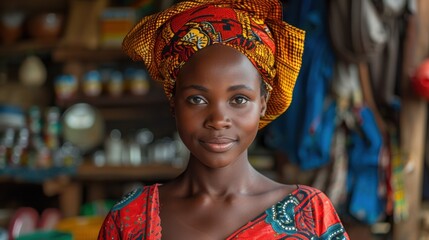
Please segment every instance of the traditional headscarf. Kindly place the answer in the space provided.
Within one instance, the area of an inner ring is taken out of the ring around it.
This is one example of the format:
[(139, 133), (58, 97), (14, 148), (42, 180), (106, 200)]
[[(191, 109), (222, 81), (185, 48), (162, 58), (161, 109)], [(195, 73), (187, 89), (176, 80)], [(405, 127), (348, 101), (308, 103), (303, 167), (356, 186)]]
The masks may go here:
[(145, 17), (128, 33), (123, 42), (123, 50), (134, 60), (140, 60), (144, 62), (152, 79), (163, 82), (164, 90), (168, 99), (172, 100), (176, 78), (180, 69), (194, 53), (208, 46), (215, 44), (221, 44), (232, 47), (246, 55), (261, 75), (267, 87), (269, 98), (265, 115), (260, 118), (259, 128), (263, 127), (285, 111), (291, 103), (293, 88), (300, 69), (304, 42), (304, 32), (282, 21), (282, 11), (280, 2), (276, 0), (194, 0), (190, 1), (183, 1), (159, 13)]

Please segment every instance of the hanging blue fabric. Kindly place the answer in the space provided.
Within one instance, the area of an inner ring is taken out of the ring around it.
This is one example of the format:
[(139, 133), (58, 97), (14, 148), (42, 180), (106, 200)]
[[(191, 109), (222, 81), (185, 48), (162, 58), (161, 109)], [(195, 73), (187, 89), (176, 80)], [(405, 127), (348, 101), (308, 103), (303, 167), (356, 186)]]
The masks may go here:
[(311, 124), (309, 128), (309, 132), (307, 135), (303, 135), (300, 146), (298, 150), (298, 156), (302, 159), (307, 159), (308, 161), (303, 160), (300, 164), (302, 169), (313, 169), (318, 168), (326, 164), (330, 161), (332, 141), (336, 126), (337, 104), (336, 102), (332, 101), (327, 108), (321, 115), (316, 117)]
[[(287, 111), (276, 120), (266, 127), (265, 134), (265, 141), (267, 146), (282, 152), (287, 155), (288, 159), (297, 164), (303, 169), (310, 169), (319, 167), (327, 163), (329, 160), (328, 156), (316, 154), (325, 151), (318, 149), (320, 144), (313, 147), (306, 145), (309, 141), (308, 137), (313, 137), (310, 130), (312, 122), (323, 114), (324, 101), (329, 89), (333, 73), (334, 61), (334, 54), (329, 39), (327, 25), (327, 2), (318, 0), (289, 0), (284, 6), (284, 19), (293, 25), (306, 31), (306, 35), (303, 58), (302, 67), (294, 89), (293, 100), (291, 105)], [(303, 143), (307, 146), (302, 147)]]
[(379, 130), (373, 114), (369, 108), (365, 106), (357, 110), (356, 115), (358, 119), (358, 125), (356, 129), (350, 133), (350, 145), (348, 146), (349, 166), (349, 173), (347, 186), (350, 198), (349, 210), (352, 215), (365, 223), (372, 224), (379, 220), (384, 212), (385, 206), (385, 200), (380, 196), (379, 189), (379, 159), (382, 147), (382, 136)]

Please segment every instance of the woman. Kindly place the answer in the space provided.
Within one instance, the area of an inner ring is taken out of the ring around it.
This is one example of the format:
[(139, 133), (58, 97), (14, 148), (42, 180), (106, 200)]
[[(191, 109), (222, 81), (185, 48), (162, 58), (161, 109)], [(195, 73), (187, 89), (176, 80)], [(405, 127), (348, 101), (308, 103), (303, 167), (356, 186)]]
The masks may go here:
[(157, 184), (135, 190), (112, 208), (101, 229), (98, 239), (172, 239), (282, 239), (290, 237), (298, 239), (349, 239), (329, 199), (322, 192), (307, 186), (286, 185), (275, 182), (256, 171), (248, 162), (247, 149), (260, 129), (286, 110), (290, 103), (294, 84), (300, 68), (304, 33), (282, 21), (281, 6), (278, 1), (264, 0), (243, 1), (225, 0), (206, 1), (196, 0), (182, 2), (162, 12), (142, 19), (130, 32), (124, 40), (123, 48), (135, 60), (142, 60), (153, 78), (162, 82), (174, 113), (179, 134), (191, 153), (187, 168), (181, 175), (169, 183), (161, 185)]

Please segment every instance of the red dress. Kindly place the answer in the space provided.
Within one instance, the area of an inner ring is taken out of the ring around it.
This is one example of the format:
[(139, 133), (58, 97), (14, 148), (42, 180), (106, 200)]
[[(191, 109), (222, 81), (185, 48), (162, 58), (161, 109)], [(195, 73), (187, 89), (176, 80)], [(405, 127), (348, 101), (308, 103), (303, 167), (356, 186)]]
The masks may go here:
[[(330, 201), (325, 194), (314, 188), (298, 184), (298, 188), (286, 196), (285, 198), (266, 210), (257, 217), (236, 231), (226, 239), (349, 239), (349, 238), (337, 214)], [(161, 231), (158, 189), (158, 184), (136, 189), (115, 205), (107, 216), (100, 231), (98, 239), (133, 239), (161, 239)]]

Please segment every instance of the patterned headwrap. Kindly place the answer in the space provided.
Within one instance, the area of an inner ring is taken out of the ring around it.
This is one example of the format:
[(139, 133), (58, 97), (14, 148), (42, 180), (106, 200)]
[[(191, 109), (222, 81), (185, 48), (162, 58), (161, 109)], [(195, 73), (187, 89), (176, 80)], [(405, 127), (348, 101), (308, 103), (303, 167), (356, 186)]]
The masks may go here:
[(280, 2), (276, 0), (193, 0), (191, 1), (183, 1), (159, 13), (145, 17), (128, 33), (123, 42), (123, 50), (134, 60), (140, 60), (144, 62), (152, 78), (163, 83), (164, 89), (168, 99), (172, 100), (176, 78), (180, 69), (194, 53), (208, 46), (215, 44), (221, 44), (232, 47), (247, 56), (252, 63), (258, 70), (267, 87), (269, 98), (265, 115), (260, 118), (259, 128), (263, 127), (285, 111), (291, 103), (293, 89), (300, 69), (304, 42), (304, 32), (282, 21), (282, 10)]

